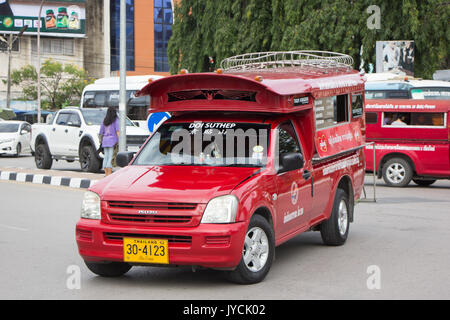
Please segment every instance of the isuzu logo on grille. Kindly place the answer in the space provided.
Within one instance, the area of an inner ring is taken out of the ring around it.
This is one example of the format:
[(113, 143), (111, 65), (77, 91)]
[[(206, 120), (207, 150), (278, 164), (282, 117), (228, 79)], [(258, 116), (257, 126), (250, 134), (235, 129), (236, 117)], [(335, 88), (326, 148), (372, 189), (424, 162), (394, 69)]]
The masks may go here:
[(150, 215), (157, 214), (157, 211), (153, 210), (139, 210), (138, 213), (141, 214)]

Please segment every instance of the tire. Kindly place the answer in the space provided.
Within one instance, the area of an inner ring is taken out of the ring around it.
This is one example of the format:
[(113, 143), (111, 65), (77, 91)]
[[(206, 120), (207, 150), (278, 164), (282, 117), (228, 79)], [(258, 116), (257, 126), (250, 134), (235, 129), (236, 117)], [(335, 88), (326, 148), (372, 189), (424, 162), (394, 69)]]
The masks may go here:
[(47, 145), (45, 144), (40, 144), (36, 147), (35, 156), (35, 163), (37, 168), (42, 169), (47, 169), (47, 170), (51, 168), (53, 160)]
[(260, 215), (253, 215), (250, 221), (243, 246), (243, 252), (241, 260), (239, 264), (235, 270), (226, 273), (228, 279), (234, 283), (243, 284), (253, 284), (261, 282), (265, 278), (269, 271), (274, 260), (275, 248), (274, 232), (272, 227), (266, 219)]
[(348, 237), (350, 224), (350, 213), (352, 210), (348, 196), (345, 191), (341, 189), (337, 189), (333, 205), (333, 208), (329, 219), (323, 222), (320, 226), (320, 231), (322, 239), (325, 245), (332, 246), (342, 246), (346, 241)]
[(89, 145), (87, 146), (82, 147), (80, 154), (80, 164), (82, 171), (87, 172), (95, 173), (99, 172), (101, 164), (100, 160), (97, 156), (97, 154), (95, 150), (92, 146)]
[(413, 179), (413, 182), (420, 186), (429, 186), (435, 183), (438, 180), (432, 179), (423, 180), (417, 179)]
[(21, 152), (22, 148), (20, 143), (18, 143), (16, 147), (16, 152), (15, 157), (19, 157)]
[(384, 164), (382, 173), (384, 182), (390, 187), (405, 187), (409, 184), (412, 179), (413, 175), (413, 171), (411, 166), (408, 161), (401, 158), (394, 158), (389, 160)]
[(96, 274), (103, 277), (119, 277), (123, 275), (129, 271), (132, 267), (132, 266), (126, 263), (119, 262), (101, 263), (94, 263), (85, 261), (85, 263), (89, 270), (95, 274)]

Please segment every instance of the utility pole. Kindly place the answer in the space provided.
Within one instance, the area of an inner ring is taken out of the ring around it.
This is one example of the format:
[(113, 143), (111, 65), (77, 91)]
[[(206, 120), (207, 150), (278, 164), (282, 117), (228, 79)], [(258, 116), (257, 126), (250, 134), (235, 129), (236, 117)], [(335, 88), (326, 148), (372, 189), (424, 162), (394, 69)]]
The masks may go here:
[(119, 152), (125, 152), (127, 148), (126, 143), (126, 124), (125, 120), (126, 116), (126, 99), (127, 101), (126, 92), (126, 0), (120, 0), (120, 81), (119, 104)]
[(13, 45), (23, 34), (26, 30), (28, 26), (24, 26), (20, 31), (18, 35), (14, 36), (10, 33), (8, 40), (7, 40), (0, 36), (0, 40), (6, 43), (7, 47), (8, 59), (7, 83), (7, 95), (6, 108), (10, 109), (11, 97), (11, 65), (12, 51)]
[(41, 124), (41, 61), (40, 44), (40, 40), (41, 20), (42, 10), (45, 0), (41, 0), (41, 4), (40, 4), (38, 20), (37, 37), (37, 54), (38, 58), (37, 77), (37, 97), (38, 109), (37, 122)]

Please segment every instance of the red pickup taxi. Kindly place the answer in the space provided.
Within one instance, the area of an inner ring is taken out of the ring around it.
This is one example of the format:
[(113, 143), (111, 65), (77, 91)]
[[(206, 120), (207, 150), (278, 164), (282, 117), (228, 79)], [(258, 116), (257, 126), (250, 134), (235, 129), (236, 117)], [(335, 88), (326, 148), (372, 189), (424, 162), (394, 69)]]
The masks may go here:
[[(392, 187), (405, 187), (413, 180), (418, 186), (429, 186), (439, 179), (450, 179), (450, 125), (448, 121), (450, 114), (450, 100), (414, 100), (398, 99), (396, 100), (372, 100), (366, 103), (366, 136), (368, 144), (365, 149), (367, 159), (366, 170), (371, 172), (375, 171), (379, 178), (383, 177), (386, 184)], [(375, 149), (375, 166), (373, 159)]]
[(362, 192), (365, 171), (364, 138), (364, 77), (352, 68), (353, 60), (349, 56), (327, 52), (296, 51), (247, 54), (226, 59), (222, 64), (223, 68), (211, 73), (179, 74), (151, 82), (137, 94), (151, 96), (150, 112), (169, 112), (173, 114), (146, 142), (138, 153), (118, 153), (117, 162), (123, 168), (92, 186), (84, 195), (80, 219), (76, 226), (76, 239), (80, 253), (90, 271), (101, 276), (119, 276), (129, 271), (132, 266), (189, 266), (223, 270), (232, 282), (244, 284), (258, 283), (265, 278), (274, 260), (276, 247), (305, 231), (319, 231), (325, 245), (340, 246), (346, 242), (354, 215), (354, 207)]

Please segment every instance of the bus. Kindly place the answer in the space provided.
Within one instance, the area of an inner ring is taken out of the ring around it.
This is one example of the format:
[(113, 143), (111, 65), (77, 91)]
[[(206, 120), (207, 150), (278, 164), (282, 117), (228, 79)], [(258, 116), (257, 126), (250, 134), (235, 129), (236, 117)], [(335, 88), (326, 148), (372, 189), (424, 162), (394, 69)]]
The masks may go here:
[(391, 99), (396, 99), (437, 100), (450, 100), (450, 82), (431, 80), (419, 80), (415, 79), (376, 81), (370, 81), (370, 79), (365, 85), (365, 99), (368, 100)]
[[(158, 125), (170, 117), (170, 114), (155, 115), (147, 113), (150, 105), (150, 97), (136, 97), (135, 93), (140, 90), (151, 81), (163, 78), (163, 76), (153, 75), (145, 75), (143, 76), (126, 76), (126, 83), (127, 111), (127, 117), (140, 127), (149, 129), (150, 133), (154, 131), (156, 126), (155, 124), (149, 124), (149, 120), (158, 119)], [(80, 108), (103, 108), (112, 106), (118, 108), (119, 104), (120, 77), (111, 77), (96, 80), (93, 84), (86, 86), (83, 91)]]
[[(412, 181), (420, 186), (429, 186), (439, 179), (450, 179), (450, 126), (448, 120), (450, 116), (450, 100), (436, 100), (386, 99), (384, 100), (368, 100), (365, 105), (366, 127), (366, 141), (373, 144), (366, 145), (366, 170), (370, 172), (375, 171), (379, 178), (383, 178), (387, 185), (391, 187), (405, 187)], [(373, 163), (373, 153), (375, 149), (376, 163)]]

